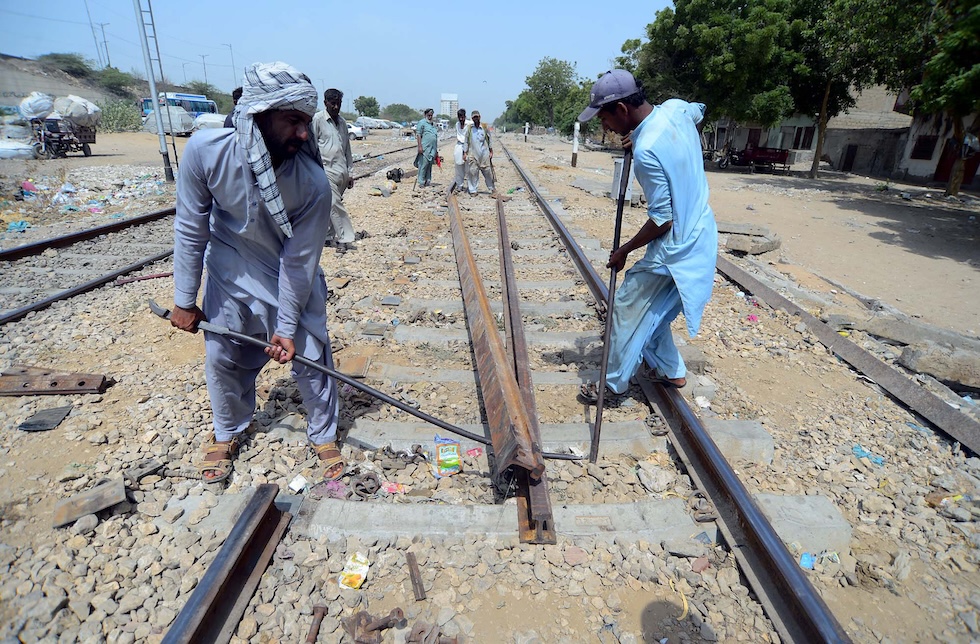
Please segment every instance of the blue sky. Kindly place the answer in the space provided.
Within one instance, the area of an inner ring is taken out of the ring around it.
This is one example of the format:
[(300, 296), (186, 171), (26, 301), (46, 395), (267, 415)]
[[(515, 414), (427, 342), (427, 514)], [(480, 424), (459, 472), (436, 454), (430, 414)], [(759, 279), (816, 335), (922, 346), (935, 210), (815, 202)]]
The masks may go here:
[[(425, 11), (413, 7), (413, 3), (379, 2), (370, 3), (294, 2), (155, 0), (153, 10), (165, 74), (173, 81), (204, 80), (204, 64), (209, 82), (226, 91), (239, 84), (242, 68), (250, 62), (280, 60), (291, 64), (307, 74), (320, 91), (335, 86), (345, 93), (344, 110), (352, 110), (351, 101), (359, 95), (373, 96), (383, 105), (403, 102), (415, 108), (437, 107), (441, 93), (457, 93), (462, 107), (479, 110), (491, 122), (525, 86), (524, 81), (545, 55), (575, 63), (579, 76), (591, 78), (608, 69), (626, 39), (643, 37), (658, 10), (671, 3), (664, 1), (619, 0), (613, 12), (601, 3), (572, 0), (561, 3), (540, 3), (511, 0), (465, 5), (453, 15), (447, 5), (425, 4)], [(31, 3), (0, 0), (0, 49), (2, 53), (30, 58), (49, 52), (79, 53), (94, 61), (99, 60), (84, 0), (36, 0)], [(133, 0), (87, 0), (92, 23), (103, 23), (111, 65), (125, 71), (144, 70)], [(95, 27), (101, 48), (102, 27)]]

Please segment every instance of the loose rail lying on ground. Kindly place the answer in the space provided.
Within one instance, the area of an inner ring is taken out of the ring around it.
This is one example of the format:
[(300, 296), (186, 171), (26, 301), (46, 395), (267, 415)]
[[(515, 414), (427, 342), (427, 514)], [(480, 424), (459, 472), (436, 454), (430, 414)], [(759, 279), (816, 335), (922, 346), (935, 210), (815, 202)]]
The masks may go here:
[(495, 318), (491, 310), (474, 257), (465, 232), (455, 195), (450, 194), (448, 198), (450, 223), (467, 321), (477, 363), (477, 369), (490, 429), (497, 476), (513, 467), (524, 469), (535, 480), (541, 477), (544, 467), (539, 446), (534, 444), (530, 431), (530, 420), (513, 372), (508, 364), (502, 340), (497, 332)]
[(279, 510), (274, 503), (280, 487), (274, 484), (264, 484), (257, 487), (212, 563), (162, 640), (166, 644), (186, 644), (202, 642), (226, 642), (230, 640), (268, 564), (292, 517), (290, 513)]

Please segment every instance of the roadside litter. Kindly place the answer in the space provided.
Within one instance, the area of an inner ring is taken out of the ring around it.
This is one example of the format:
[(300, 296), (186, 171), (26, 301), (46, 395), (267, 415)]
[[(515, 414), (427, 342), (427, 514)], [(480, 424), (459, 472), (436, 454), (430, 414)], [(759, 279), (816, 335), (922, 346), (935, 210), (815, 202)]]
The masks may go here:
[(458, 473), (462, 470), (460, 454), (460, 443), (454, 439), (442, 438), (437, 435), (435, 438), (435, 458), (434, 473), (439, 477), (450, 476)]
[(366, 556), (359, 552), (350, 555), (338, 579), (339, 585), (342, 587), (355, 590), (360, 588), (365, 581), (369, 571), (370, 563)]

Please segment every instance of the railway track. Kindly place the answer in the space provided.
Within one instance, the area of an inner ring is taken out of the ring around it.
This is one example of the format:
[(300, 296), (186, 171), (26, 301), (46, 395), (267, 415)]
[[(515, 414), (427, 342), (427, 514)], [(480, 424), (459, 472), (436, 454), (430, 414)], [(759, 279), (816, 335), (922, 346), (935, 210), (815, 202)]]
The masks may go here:
[[(587, 454), (594, 410), (574, 400), (580, 382), (595, 377), (600, 348), (604, 285), (595, 268), (603, 266), (608, 252), (574, 225), (560, 204), (543, 191), (524, 199), (521, 174), (498, 156), (497, 173), (501, 193), (514, 188), (511, 200), (497, 202), (487, 196), (448, 198), (440, 191), (421, 191), (409, 201), (419, 213), (413, 230), (388, 228), (382, 220), (362, 220), (377, 233), (352, 255), (323, 257), (334, 298), (327, 305), (340, 371), (362, 367), (364, 381), (426, 411), (436, 407), (444, 420), (492, 438), (494, 458), (526, 439), (494, 436), (498, 431), (509, 432), (522, 416), (529, 421), (525, 450)], [(598, 464), (549, 460), (540, 471), (534, 459), (489, 458), (482, 444), (463, 439), (464, 473), (434, 483), (426, 464), (399, 461), (397, 454), (432, 442), (433, 430), (388, 407), (367, 404), (349, 391), (343, 391), (347, 448), (357, 476), (374, 471), (387, 481), (431, 494), (369, 493), (370, 502), (306, 498), (289, 533), (290, 543), (335, 539), (338, 533), (391, 542), (416, 535), (451, 536), (465, 533), (465, 525), (446, 531), (444, 523), (467, 505), (466, 516), (484, 540), (516, 532), (525, 543), (548, 544), (561, 539), (602, 539), (608, 533), (624, 544), (664, 543), (663, 560), (674, 561), (677, 535), (688, 541), (698, 530), (726, 546), (706, 553), (714, 566), (730, 571), (737, 560), (746, 588), (731, 620), (753, 625), (758, 640), (777, 634), (787, 641), (848, 641), (848, 636), (820, 598), (682, 396), (641, 379), (620, 406), (607, 409)], [(270, 446), (261, 437), (254, 452), (247, 446), (236, 474), (236, 488), (273, 480), (284, 488), (300, 464), (289, 454), (295, 434), (283, 433), (272, 421), (296, 409), (295, 401), (267, 386), (257, 424), (261, 433), (281, 432)], [(636, 470), (653, 461), (677, 482), (672, 491), (685, 499), (662, 499), (686, 516), (674, 537), (662, 531), (649, 491), (636, 482)], [(494, 332), (505, 338), (505, 354), (473, 341)], [(679, 567), (666, 569), (678, 579), (689, 579), (692, 571)], [(372, 265), (370, 280), (359, 273), (362, 257)], [(623, 517), (639, 508), (641, 529)], [(698, 493), (707, 494), (711, 506), (695, 506)], [(160, 295), (160, 287), (149, 284), (141, 289)], [(670, 435), (673, 452), (663, 443), (663, 433)], [(517, 308), (499, 303), (503, 298), (517, 303)], [(199, 404), (189, 409), (196, 416), (202, 414)], [(508, 501), (516, 497), (517, 517)], [(512, 379), (517, 391), (500, 381)], [(728, 559), (711, 559), (726, 550)]]
[[(111, 283), (145, 267), (167, 259), (172, 253), (172, 207), (127, 219), (34, 242), (0, 251), (0, 325), (20, 319), (32, 312), (40, 310), (54, 303)], [(404, 151), (414, 151), (417, 146), (411, 145), (369, 155), (355, 161), (363, 165), (357, 167), (356, 179), (366, 178), (402, 159)]]

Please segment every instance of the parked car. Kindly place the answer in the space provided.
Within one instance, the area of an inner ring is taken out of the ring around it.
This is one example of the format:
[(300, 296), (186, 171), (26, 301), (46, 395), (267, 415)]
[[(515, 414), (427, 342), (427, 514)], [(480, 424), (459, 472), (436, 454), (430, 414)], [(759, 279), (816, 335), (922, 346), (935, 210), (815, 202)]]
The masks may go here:
[(348, 122), (347, 124), (349, 136), (350, 140), (361, 140), (365, 138), (367, 131), (363, 128), (359, 126), (352, 124)]

